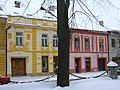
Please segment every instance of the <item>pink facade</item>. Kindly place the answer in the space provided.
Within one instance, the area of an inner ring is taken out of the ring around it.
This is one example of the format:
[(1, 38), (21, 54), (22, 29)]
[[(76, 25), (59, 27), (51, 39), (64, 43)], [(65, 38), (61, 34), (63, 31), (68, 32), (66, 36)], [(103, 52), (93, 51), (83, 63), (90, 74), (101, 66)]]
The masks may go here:
[(102, 71), (106, 70), (106, 65), (109, 59), (108, 56), (109, 52), (108, 54), (108, 34), (107, 32), (99, 31), (88, 30), (78, 29), (72, 29), (70, 35), (70, 67), (69, 65), (70, 72), (75, 73), (87, 72)]

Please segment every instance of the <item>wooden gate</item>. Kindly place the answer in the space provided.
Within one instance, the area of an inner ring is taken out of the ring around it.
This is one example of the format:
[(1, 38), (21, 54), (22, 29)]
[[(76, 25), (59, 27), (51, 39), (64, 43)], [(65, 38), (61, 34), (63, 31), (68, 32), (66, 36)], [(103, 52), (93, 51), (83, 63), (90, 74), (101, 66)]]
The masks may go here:
[(11, 63), (12, 69), (12, 76), (22, 76), (26, 75), (26, 62), (25, 58), (12, 58), (12, 65)]

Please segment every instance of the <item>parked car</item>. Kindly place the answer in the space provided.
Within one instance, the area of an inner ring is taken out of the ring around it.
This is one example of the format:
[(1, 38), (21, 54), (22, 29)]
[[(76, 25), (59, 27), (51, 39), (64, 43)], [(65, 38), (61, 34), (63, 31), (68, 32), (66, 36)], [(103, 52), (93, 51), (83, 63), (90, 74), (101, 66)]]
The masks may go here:
[(10, 77), (5, 76), (1, 76), (0, 74), (0, 84), (8, 84), (10, 81)]

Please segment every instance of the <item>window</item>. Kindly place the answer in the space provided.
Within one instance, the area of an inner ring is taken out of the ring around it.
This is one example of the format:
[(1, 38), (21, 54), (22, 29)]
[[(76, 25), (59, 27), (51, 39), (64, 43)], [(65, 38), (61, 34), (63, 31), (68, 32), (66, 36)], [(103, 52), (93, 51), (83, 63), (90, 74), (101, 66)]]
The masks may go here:
[(100, 38), (99, 41), (99, 47), (100, 49), (104, 49), (104, 42), (103, 38)]
[(16, 32), (16, 46), (22, 46), (22, 32)]
[(120, 39), (118, 39), (118, 48), (120, 48)]
[(48, 56), (42, 56), (42, 72), (48, 72)]
[(115, 39), (111, 39), (111, 46), (114, 47), (115, 47)]
[(42, 34), (42, 45), (43, 47), (47, 47), (48, 46), (47, 43), (48, 45), (47, 40), (47, 35), (46, 34)]
[(77, 37), (75, 37), (75, 48), (79, 48), (79, 38)]
[(85, 48), (90, 48), (90, 42), (88, 37), (85, 37)]
[(58, 47), (58, 40), (57, 35), (53, 35), (53, 47)]

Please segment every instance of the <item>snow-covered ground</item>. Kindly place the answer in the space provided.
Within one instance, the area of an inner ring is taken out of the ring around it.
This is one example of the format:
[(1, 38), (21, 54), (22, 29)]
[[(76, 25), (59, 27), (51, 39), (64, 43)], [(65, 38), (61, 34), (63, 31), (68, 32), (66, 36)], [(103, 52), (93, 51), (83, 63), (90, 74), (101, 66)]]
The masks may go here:
[[(114, 80), (108, 77), (107, 76), (106, 74), (98, 78), (91, 78), (93, 77), (102, 74), (100, 73), (105, 73), (103, 72), (95, 72), (91, 73), (85, 73), (77, 74), (77, 76), (91, 77), (89, 79), (85, 79), (70, 81), (70, 86), (68, 87), (57, 87), (57, 85), (56, 80), (55, 82), (57, 76), (51, 77), (51, 78), (46, 80), (46, 81), (39, 82), (25, 83), (21, 83), (15, 84), (11, 83), (3, 85), (0, 85), (0, 90), (120, 90), (120, 77), (117, 78), (119, 79), (114, 79)], [(48, 76), (39, 76), (33, 77), (27, 76), (25, 77), (11, 77), (12, 82), (13, 81), (24, 82), (33, 81), (40, 80), (47, 77)], [(75, 79), (76, 77), (70, 75), (70, 79)]]

